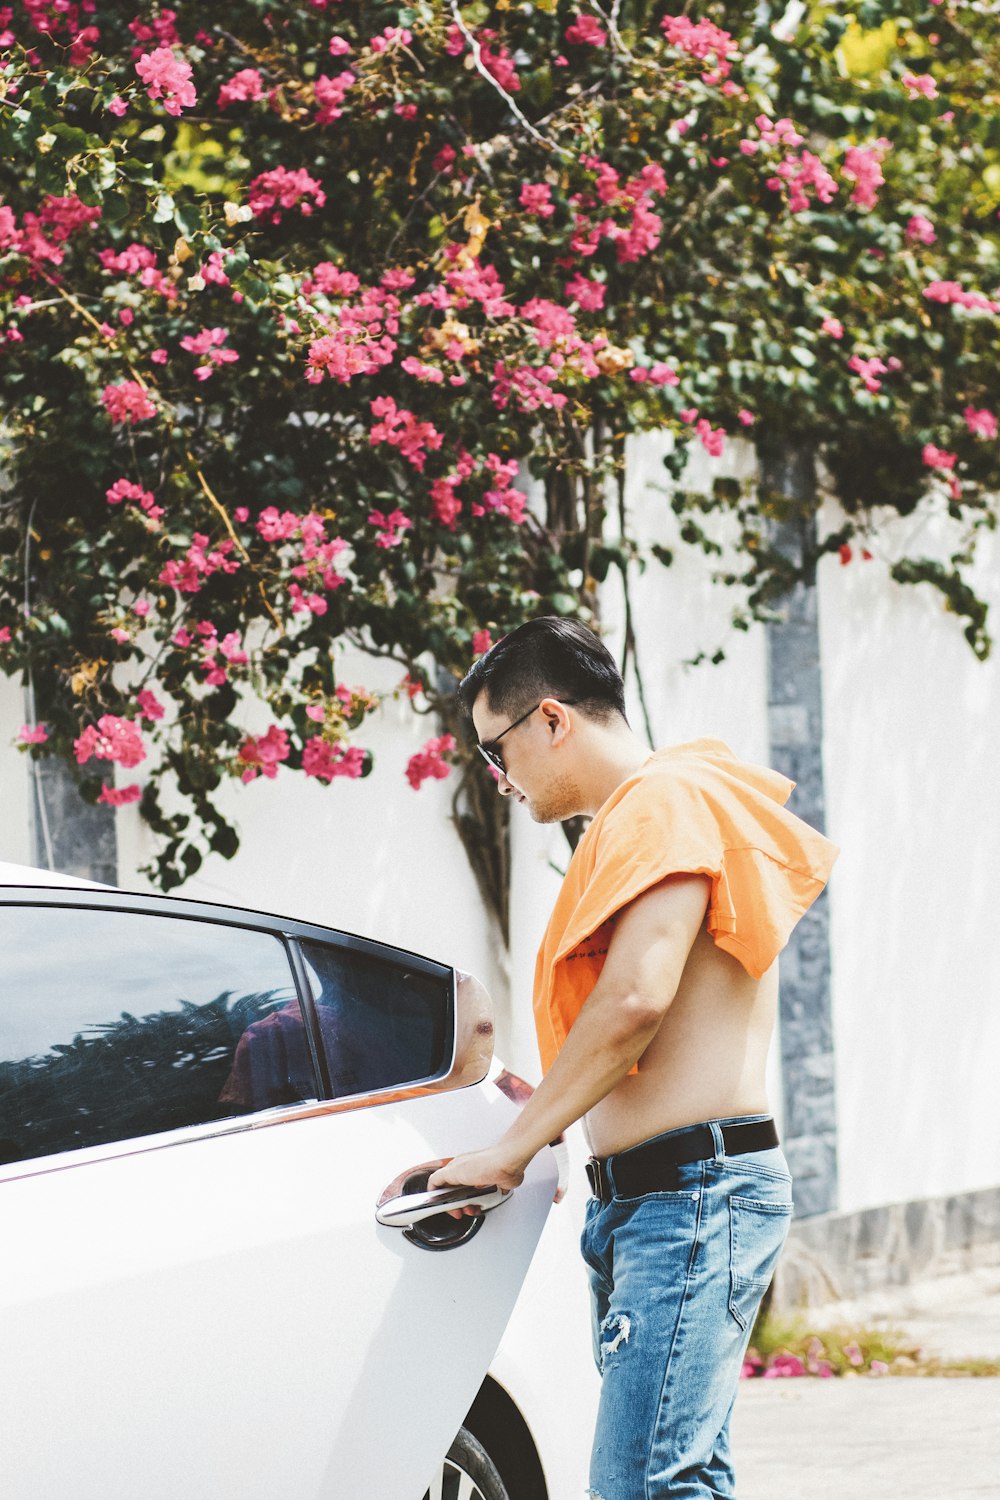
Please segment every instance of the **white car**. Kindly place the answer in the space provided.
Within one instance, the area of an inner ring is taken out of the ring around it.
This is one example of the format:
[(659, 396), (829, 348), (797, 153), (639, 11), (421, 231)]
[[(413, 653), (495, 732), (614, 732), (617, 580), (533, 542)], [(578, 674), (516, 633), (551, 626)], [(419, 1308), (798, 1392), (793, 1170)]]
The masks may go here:
[(578, 1450), (584, 1474), (589, 1412), (575, 1432), (566, 1392), (540, 1390), (559, 1330), (537, 1330), (543, 1368), (519, 1376), (517, 1355), (496, 1352), (552, 1205), (559, 1174), (555, 1152), (540, 1152), (517, 1192), (475, 1198), (488, 1213), (455, 1220), (425, 1188), (427, 1172), (447, 1154), (500, 1135), (517, 1109), (517, 1091), (492, 1057), (491, 1004), (479, 983), (439, 962), (321, 926), (229, 907), (112, 890), (21, 867), (0, 865), (0, 1317), (0, 1491), (14, 1500), (422, 1500), (560, 1500), (585, 1486), (567, 1478), (566, 1453)]

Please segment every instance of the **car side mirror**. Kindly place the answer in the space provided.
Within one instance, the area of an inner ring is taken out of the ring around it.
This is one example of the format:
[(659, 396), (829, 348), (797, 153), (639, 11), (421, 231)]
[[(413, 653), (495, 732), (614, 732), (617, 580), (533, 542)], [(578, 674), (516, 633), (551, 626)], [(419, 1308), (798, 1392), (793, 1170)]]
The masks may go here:
[(483, 984), (471, 974), (456, 970), (455, 1049), (452, 1065), (447, 1075), (430, 1087), (435, 1091), (447, 1091), (476, 1084), (485, 1078), (492, 1062), (494, 1049), (494, 1009), (491, 997)]

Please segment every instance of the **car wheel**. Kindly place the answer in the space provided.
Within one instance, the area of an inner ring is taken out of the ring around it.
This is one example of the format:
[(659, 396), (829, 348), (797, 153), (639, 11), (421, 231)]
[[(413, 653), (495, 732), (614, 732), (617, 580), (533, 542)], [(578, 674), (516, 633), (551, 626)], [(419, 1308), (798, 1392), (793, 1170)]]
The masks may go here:
[(511, 1500), (510, 1495), (487, 1452), (470, 1431), (464, 1428), (459, 1431), (440, 1469), (435, 1475), (423, 1500)]

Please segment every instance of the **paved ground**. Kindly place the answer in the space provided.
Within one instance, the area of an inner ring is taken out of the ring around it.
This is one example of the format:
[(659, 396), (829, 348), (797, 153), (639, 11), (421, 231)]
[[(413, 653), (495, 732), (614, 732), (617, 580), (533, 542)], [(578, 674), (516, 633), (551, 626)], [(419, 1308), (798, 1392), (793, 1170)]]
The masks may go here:
[[(874, 1378), (752, 1380), (743, 1382), (733, 1422), (739, 1500), (986, 1500), (1000, 1500), (1000, 1378), (912, 1378), (891, 1376)], [(871, 1296), (814, 1312), (808, 1320), (816, 1325), (897, 1328), (928, 1353), (947, 1359), (1000, 1359), (1000, 1271), (998, 1267)]]
[(738, 1500), (983, 1500), (1000, 1498), (1000, 1379), (886, 1377), (882, 1378), (757, 1380), (743, 1382), (733, 1422)]

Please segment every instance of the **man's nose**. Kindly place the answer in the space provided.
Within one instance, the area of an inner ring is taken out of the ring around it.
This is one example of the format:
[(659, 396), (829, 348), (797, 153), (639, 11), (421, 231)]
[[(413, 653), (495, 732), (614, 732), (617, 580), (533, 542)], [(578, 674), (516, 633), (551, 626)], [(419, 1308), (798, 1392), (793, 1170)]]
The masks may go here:
[(503, 773), (498, 772), (497, 781), (497, 788), (500, 795), (505, 797), (513, 794), (515, 789), (512, 784), (508, 781)]

